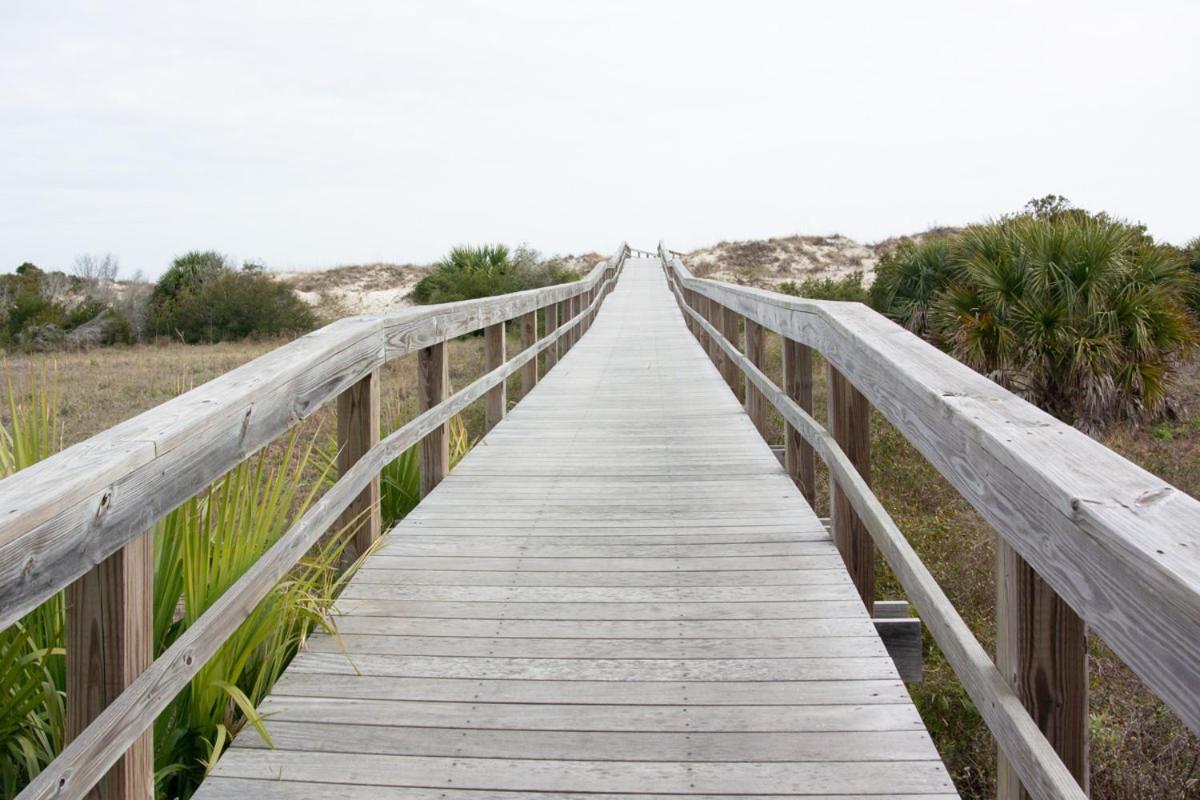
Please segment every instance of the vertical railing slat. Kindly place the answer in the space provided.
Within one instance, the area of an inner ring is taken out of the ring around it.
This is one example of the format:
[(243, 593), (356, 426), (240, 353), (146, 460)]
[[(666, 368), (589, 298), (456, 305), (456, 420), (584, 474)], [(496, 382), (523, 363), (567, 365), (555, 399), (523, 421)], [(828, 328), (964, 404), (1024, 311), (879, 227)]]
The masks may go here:
[[(134, 539), (68, 586), (65, 594), (67, 622), (66, 635), (66, 733), (68, 741), (79, 735), (153, 660), (153, 532)], [(96, 800), (150, 800), (154, 797), (152, 732), (147, 730), (111, 768), (87, 796)]]
[[(1088, 651), (1086, 627), (1083, 621), (1010, 545), (998, 536), (996, 570), (997, 592), (997, 631), (996, 664), (1036, 723), (1085, 792), (1089, 786), (1088, 723)], [(1030, 798), (1003, 754), (998, 756), (997, 797), (1001, 800), (1026, 800)]]
[[(830, 363), (828, 368), (829, 398), (828, 408), (830, 432), (865, 482), (870, 483), (870, 408), (868, 400)], [(830, 489), (830, 509), (833, 526), (833, 536), (847, 568), (869, 613), (873, 613), (874, 601), (874, 545), (869, 533), (853, 509), (847, 496), (832, 481)]]
[[(450, 387), (448, 363), (448, 346), (445, 341), (420, 350), (418, 354), (418, 395), (420, 412), (426, 411), (447, 399), (450, 394)], [(421, 496), (424, 497), (438, 485), (447, 474), (449, 463), (448, 425), (443, 423), (422, 440), (420, 450), (420, 479)]]
[[(485, 348), (485, 371), (490, 371), (503, 365), (506, 360), (506, 326), (504, 322), (500, 322), (484, 328)], [(505, 415), (507, 403), (507, 381), (501, 381), (486, 393), (485, 410), (485, 433), (491, 430)]]
[[(813, 415), (813, 373), (811, 348), (784, 336), (783, 341), (783, 370), (785, 393), (809, 414)], [(811, 445), (790, 425), (785, 422), (785, 464), (790, 477), (796, 482), (810, 506), (815, 506), (816, 499), (815, 482), (815, 454)]]
[[(759, 370), (765, 370), (766, 364), (765, 333), (762, 325), (746, 317), (744, 322), (745, 334), (745, 355)], [(747, 378), (744, 382), (745, 400), (745, 408), (757, 430), (764, 438), (768, 438), (767, 405), (766, 399), (762, 394)]]
[[(337, 465), (339, 475), (343, 475), (380, 440), (380, 370), (376, 369), (341, 393), (337, 400), (337, 428), (338, 442)], [(343, 552), (343, 565), (349, 565), (370, 548), (381, 534), (380, 501), (380, 480), (378, 474), (363, 492), (350, 503), (339, 517), (335, 531), (348, 531), (351, 538)]]
[[(522, 349), (527, 349), (535, 344), (537, 337), (537, 314), (536, 310), (522, 315), (518, 318), (521, 332)], [(536, 357), (525, 364), (520, 371), (520, 384), (521, 398), (525, 397), (533, 388), (536, 384), (538, 379), (538, 363)]]

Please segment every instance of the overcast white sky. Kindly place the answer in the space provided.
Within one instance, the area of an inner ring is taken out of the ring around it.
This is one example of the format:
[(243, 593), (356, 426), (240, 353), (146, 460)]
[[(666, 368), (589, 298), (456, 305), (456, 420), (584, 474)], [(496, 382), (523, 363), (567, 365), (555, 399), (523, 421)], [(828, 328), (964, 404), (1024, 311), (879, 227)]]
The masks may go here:
[(838, 232), (866, 240), (1015, 211), (1030, 197), (1055, 191), (1081, 205), (1144, 221), (1156, 237), (1178, 242), (1200, 235), (1200, 2), (894, 2), (343, 2), (5, 1), (0, 7), (0, 271), (29, 260), (47, 268), (66, 267), (79, 253), (112, 251), (125, 271), (155, 275), (183, 250), (212, 248), (279, 269), (370, 261), (429, 262), (458, 242), (527, 242), (546, 253), (612, 249), (623, 238), (650, 247), (661, 237), (678, 250), (727, 239)]

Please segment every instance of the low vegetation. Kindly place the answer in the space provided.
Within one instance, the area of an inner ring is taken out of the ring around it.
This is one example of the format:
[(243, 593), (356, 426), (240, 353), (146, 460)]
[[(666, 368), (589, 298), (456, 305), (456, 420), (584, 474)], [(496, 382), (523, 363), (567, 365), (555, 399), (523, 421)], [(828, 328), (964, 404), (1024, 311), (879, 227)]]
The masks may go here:
[[(272, 445), (167, 516), (155, 528), (155, 654), (163, 652), (296, 520), (333, 479), (332, 409), (322, 407), (284, 440)], [(185, 798), (192, 794), (207, 770), (242, 727), (259, 723), (253, 711), (311, 631), (334, 629), (328, 612), (347, 576), (337, 568), (349, 530), (326, 537), (258, 607), (155, 723), (155, 765), (158, 797)], [(283, 343), (277, 340), (190, 346), (176, 343), (67, 354), (17, 356), (5, 364), (10, 403), (0, 416), (0, 479)], [(59, 753), (65, 742), (65, 612), (61, 594), (0, 634), (0, 797), (10, 797)], [(384, 526), (390, 526), (407, 514), (420, 498), (416, 447), (383, 469), (381, 485)], [(402, 358), (384, 368), (384, 435), (416, 415), (415, 363)], [(450, 342), (452, 383), (464, 385), (484, 371), (481, 339)], [(462, 458), (483, 429), (482, 409), (472, 407), (450, 423), (452, 464)], [(55, 376), (70, 374), (72, 391), (60, 392)]]
[(786, 294), (813, 299), (856, 302), (868, 302), (868, 292), (863, 283), (863, 273), (855, 272), (839, 278), (831, 277), (810, 277), (799, 282), (791, 281), (784, 282), (777, 287), (777, 291)]
[(1031, 203), (1026, 213), (970, 227), (955, 235), (899, 247), (881, 260), (871, 295), (877, 309), (1002, 385), (1067, 422), (1091, 430), (1116, 419), (1142, 416), (1162, 408), (1172, 375), (1197, 339), (1186, 300), (1195, 292), (1195, 277), (1177, 249), (1156, 244), (1141, 227), (1068, 207), (1057, 197)]
[(453, 249), (447, 257), (435, 264), (432, 272), (417, 283), (411, 295), (412, 301), (422, 304), (431, 304), (460, 301), (538, 288), (578, 280), (581, 276), (557, 259), (544, 260), (537, 251), (522, 247), (511, 252), (503, 245), (487, 245), (479, 247), (458, 247)]
[(150, 299), (147, 328), (150, 335), (172, 337), (188, 343), (229, 341), (252, 337), (274, 337), (305, 332), (317, 327), (316, 317), (310, 307), (297, 297), (290, 287), (267, 274), (262, 267), (249, 263), (236, 270), (219, 252), (190, 252), (175, 260), (155, 286)]

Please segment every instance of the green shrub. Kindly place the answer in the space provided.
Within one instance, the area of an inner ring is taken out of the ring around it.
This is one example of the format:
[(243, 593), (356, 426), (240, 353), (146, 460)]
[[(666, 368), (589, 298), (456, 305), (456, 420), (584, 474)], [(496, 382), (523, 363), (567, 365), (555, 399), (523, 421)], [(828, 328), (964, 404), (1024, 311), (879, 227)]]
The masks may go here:
[(1045, 209), (971, 227), (951, 238), (899, 249), (881, 263), (872, 300), (881, 312), (943, 347), (960, 360), (1068, 422), (1086, 428), (1160, 406), (1180, 356), (1196, 340), (1185, 302), (1194, 284), (1183, 261), (1169, 248), (1154, 244), (1141, 227), (1053, 204)]
[(455, 247), (446, 258), (434, 265), (434, 270), (415, 286), (410, 296), (414, 302), (422, 304), (446, 303), (510, 293), (578, 280), (580, 276), (554, 260), (543, 261), (537, 252), (523, 247), (511, 253), (505, 245), (489, 245), (480, 247)]
[(309, 331), (317, 325), (315, 314), (289, 287), (253, 266), (238, 271), (231, 268), (219, 253), (188, 253), (177, 259), (156, 285), (150, 301), (148, 326), (154, 334), (165, 335), (191, 343), (236, 340), (254, 336), (277, 336)]
[[(154, 723), (157, 796), (188, 798), (234, 734), (246, 724), (262, 725), (253, 708), (265, 697), (307, 634), (318, 626), (332, 629), (331, 606), (349, 573), (338, 574), (342, 536), (332, 536), (312, 551), (261, 601)], [(155, 526), (154, 653), (159, 656), (280, 538), (309, 505), (322, 481), (301, 492), (313, 458), (312, 447), (300, 448), (294, 435), (278, 462), (265, 454), (244, 463), (171, 513)], [(11, 798), (58, 755), (65, 743), (65, 610), (61, 593), (0, 633), (0, 793)], [(62, 445), (55, 381), (42, 375), (28, 400), (19, 401), (9, 385), (9, 424), (0, 428), (0, 478), (57, 452)]]
[(868, 302), (868, 292), (863, 286), (863, 272), (855, 272), (849, 275), (838, 278), (825, 277), (821, 278), (809, 277), (798, 283), (792, 281), (784, 282), (777, 287), (778, 291), (790, 295), (812, 299), (857, 302)]
[(950, 246), (945, 238), (933, 238), (918, 244), (906, 242), (881, 257), (877, 265), (875, 279), (870, 291), (870, 304), (921, 337), (928, 335), (929, 315), (934, 299), (947, 283), (951, 274)]

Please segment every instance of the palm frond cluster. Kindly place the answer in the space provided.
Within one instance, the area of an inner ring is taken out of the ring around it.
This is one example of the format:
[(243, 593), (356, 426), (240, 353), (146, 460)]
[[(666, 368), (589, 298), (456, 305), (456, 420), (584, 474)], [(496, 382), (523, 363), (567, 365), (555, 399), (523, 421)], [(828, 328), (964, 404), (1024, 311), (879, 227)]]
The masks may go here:
[(421, 304), (446, 303), (510, 293), (578, 280), (580, 276), (555, 259), (543, 260), (536, 251), (523, 247), (510, 251), (506, 246), (497, 244), (474, 247), (456, 247), (443, 259), (435, 264), (433, 271), (416, 285), (411, 294), (411, 300)]
[(1195, 277), (1173, 248), (1156, 244), (1140, 228), (1107, 217), (1075, 211), (1045, 215), (1029, 213), (969, 227), (956, 235), (903, 246), (881, 258), (871, 302), (885, 314), (1001, 384), (1067, 422), (1089, 430), (1120, 417), (1133, 417), (1159, 408), (1167, 394), (1175, 365), (1196, 341), (1194, 322), (1186, 303), (1195, 291)]

